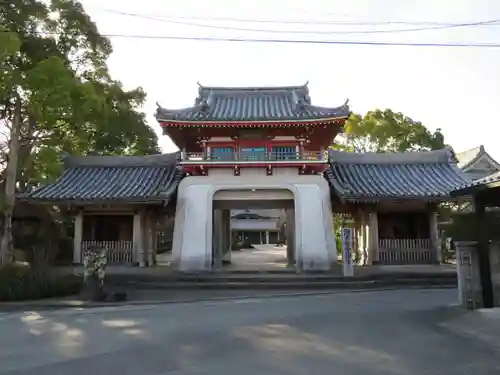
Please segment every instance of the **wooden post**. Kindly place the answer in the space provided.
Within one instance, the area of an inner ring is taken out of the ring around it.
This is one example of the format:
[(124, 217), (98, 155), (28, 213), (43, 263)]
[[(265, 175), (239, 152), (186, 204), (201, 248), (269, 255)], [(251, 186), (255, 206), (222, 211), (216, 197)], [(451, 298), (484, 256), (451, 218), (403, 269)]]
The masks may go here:
[(379, 250), (378, 217), (377, 213), (378, 212), (374, 211), (370, 213), (369, 220), (369, 250), (368, 252), (371, 265), (379, 262)]
[(299, 156), (301, 160), (304, 159), (304, 141), (305, 141), (304, 139), (300, 139), (299, 142)]
[(140, 267), (145, 267), (144, 249), (143, 224), (143, 213), (140, 211), (134, 213), (133, 224), (133, 243), (134, 255), (133, 259), (136, 264), (137, 262)]
[(476, 196), (474, 199), (474, 205), (476, 216), (476, 233), (478, 240), (478, 252), (479, 274), (482, 292), (483, 308), (492, 308), (494, 303), (493, 286), (491, 275), (491, 269), (489, 249), (488, 227), (485, 223), (485, 204)]
[(370, 258), (367, 251), (368, 251), (368, 244), (367, 237), (368, 233), (367, 228), (367, 217), (366, 213), (362, 211), (361, 214), (361, 248), (363, 259), (363, 263), (364, 265), (371, 264), (370, 262)]
[(213, 265), (214, 269), (222, 269), (223, 265), (222, 259), (223, 255), (223, 249), (222, 251), (223, 243), (223, 209), (213, 209), (213, 228), (212, 239)]
[(442, 263), (442, 257), (441, 246), (438, 229), (438, 222), (437, 218), (438, 214), (435, 210), (429, 213), (429, 230), (432, 250), (435, 252), (435, 259), (438, 263)]
[(222, 249), (222, 265), (231, 264), (231, 217), (229, 208), (222, 211), (221, 241)]
[(206, 161), (207, 160), (209, 155), (209, 151), (207, 147), (207, 141), (205, 140), (203, 140), (201, 141), (202, 145), (203, 153), (203, 157)]
[(154, 266), (154, 247), (153, 249), (154, 244), (153, 237), (154, 233), (153, 226), (153, 220), (152, 215), (154, 214), (150, 211), (146, 211), (144, 217), (144, 231), (145, 261), (149, 267)]
[(77, 214), (75, 218), (74, 225), (74, 230), (73, 253), (73, 264), (81, 264), (83, 260), (82, 255), (83, 257), (82, 251), (83, 229), (83, 213), (80, 209)]
[(286, 209), (286, 230), (287, 252), (287, 256), (288, 266), (296, 266), (296, 257), (295, 248), (296, 244), (295, 233), (295, 208)]

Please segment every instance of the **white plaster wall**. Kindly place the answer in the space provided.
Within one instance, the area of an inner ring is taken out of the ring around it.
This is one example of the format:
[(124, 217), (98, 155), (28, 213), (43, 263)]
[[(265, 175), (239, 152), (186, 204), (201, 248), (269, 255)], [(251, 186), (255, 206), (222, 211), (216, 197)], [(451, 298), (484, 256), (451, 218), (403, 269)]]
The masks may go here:
[(283, 211), (283, 209), (276, 209), (272, 208), (274, 209), (232, 209), (231, 212), (231, 216), (237, 215), (240, 214), (246, 214), (250, 213), (255, 214), (266, 217), (274, 218), (278, 218), (282, 215)]
[(233, 220), (231, 222), (231, 226), (232, 230), (258, 230), (265, 231), (269, 230), (273, 231), (278, 229), (277, 224), (279, 219), (262, 219), (260, 220), (242, 219)]
[(289, 176), (266, 176), (261, 178), (238, 176), (212, 176), (188, 177), (181, 181), (178, 191), (178, 198), (173, 247), (174, 261), (179, 269), (183, 271), (206, 271), (211, 269), (212, 245), (212, 217), (213, 197), (216, 192), (222, 190), (245, 190), (252, 189), (268, 191), (272, 189), (281, 190), (288, 190), (293, 193), (295, 206), (295, 221), (296, 257), (300, 269), (305, 271), (316, 270), (328, 270), (336, 260), (337, 251), (333, 235), (333, 228), (328, 184), (322, 176)]
[[(187, 271), (192, 270), (209, 270), (211, 267), (212, 251), (212, 197), (210, 189), (205, 185), (192, 185), (187, 189), (183, 189), (179, 185), (179, 192), (177, 201), (173, 241), (172, 259), (179, 269)], [(190, 176), (183, 181), (189, 180)]]
[(240, 171), (240, 176), (243, 177), (250, 176), (259, 177), (263, 177), (267, 175), (267, 173), (266, 168), (264, 168), (260, 167), (260, 168), (247, 167), (245, 168), (241, 168)]
[(209, 169), (208, 170), (208, 176), (234, 176), (234, 174), (233, 169), (223, 168), (211, 168)]
[[(247, 187), (243, 186), (238, 189), (224, 189), (216, 191), (213, 196), (213, 200), (220, 201), (269, 201), (290, 200), (294, 200), (294, 193), (287, 189), (271, 188), (254, 189), (252, 185)], [(274, 205), (271, 201), (268, 205)]]
[(293, 175), (298, 176), (299, 174), (299, 168), (297, 167), (281, 167), (279, 168), (273, 168), (273, 170), (272, 174), (275, 176), (288, 176)]

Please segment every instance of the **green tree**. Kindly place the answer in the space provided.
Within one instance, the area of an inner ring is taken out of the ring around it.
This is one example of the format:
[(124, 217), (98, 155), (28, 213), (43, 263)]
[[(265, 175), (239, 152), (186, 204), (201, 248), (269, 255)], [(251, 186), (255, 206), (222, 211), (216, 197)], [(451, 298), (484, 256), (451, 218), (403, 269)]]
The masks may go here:
[(4, 154), (2, 180), (3, 191), (1, 253), (1, 261), (6, 261), (12, 251), (11, 223), (16, 191), (23, 191), (54, 178), (60, 173), (59, 155), (62, 151), (72, 154), (150, 154), (159, 152), (156, 133), (146, 124), (144, 114), (139, 111), (145, 100), (145, 93), (139, 88), (128, 91), (123, 89), (121, 83), (111, 78), (105, 63), (112, 51), (110, 40), (102, 36), (79, 2), (72, 0), (0, 0), (0, 105), (0, 123), (7, 137), (1, 150)]
[(351, 114), (344, 127), (345, 132), (338, 143), (333, 146), (335, 148), (358, 152), (393, 152), (416, 151), (434, 150), (446, 147), (441, 129), (435, 131), (431, 131), (424, 126), (421, 122), (414, 120), (400, 112), (394, 112), (389, 109), (383, 110), (377, 109), (367, 113), (363, 116), (356, 114)]

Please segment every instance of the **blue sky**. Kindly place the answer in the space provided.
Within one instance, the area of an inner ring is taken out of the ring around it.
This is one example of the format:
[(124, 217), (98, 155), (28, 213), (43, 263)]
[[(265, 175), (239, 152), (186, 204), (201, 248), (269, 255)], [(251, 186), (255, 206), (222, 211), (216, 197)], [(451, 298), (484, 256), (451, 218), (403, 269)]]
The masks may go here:
[[(313, 103), (325, 106), (339, 106), (349, 97), (352, 110), (361, 113), (377, 108), (392, 108), (422, 122), (431, 129), (440, 128), (457, 152), (483, 144), (494, 157), (500, 160), (500, 48), (432, 48), (381, 46), (242, 43), (123, 38), (113, 37), (114, 52), (109, 62), (112, 74), (128, 88), (142, 86), (149, 96), (145, 110), (150, 125), (161, 135), (153, 116), (157, 100), (163, 107), (178, 108), (192, 105), (197, 94), (197, 84), (223, 86), (264, 86), (309, 84)], [(272, 39), (296, 39), (354, 41), (424, 42), (441, 43), (500, 43), (500, 25), (441, 29), (409, 32), (393, 32), (397, 30), (434, 26), (400, 24), (368, 25), (374, 22), (400, 21), (462, 23), (500, 19), (500, 0), (307, 0), (251, 0), (188, 0), (167, 2), (163, 0), (124, 1), (120, 0), (82, 0), (83, 5), (104, 34), (205, 37), (226, 37)], [(312, 21), (308, 23), (248, 23), (241, 19)], [(175, 151), (175, 146), (162, 134), (160, 140), (164, 152)], [(134, 17), (116, 13), (115, 11), (139, 15)], [(266, 32), (253, 32), (240, 29), (260, 29)], [(392, 32), (365, 33), (387, 29)], [(217, 27), (200, 27), (197, 23)], [(240, 20), (229, 22), (219, 18)]]

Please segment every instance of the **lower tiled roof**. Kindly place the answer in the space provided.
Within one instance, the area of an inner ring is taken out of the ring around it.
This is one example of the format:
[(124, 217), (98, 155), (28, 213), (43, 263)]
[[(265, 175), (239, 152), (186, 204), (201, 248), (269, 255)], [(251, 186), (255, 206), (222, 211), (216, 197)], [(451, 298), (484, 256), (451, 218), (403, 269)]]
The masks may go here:
[(65, 169), (60, 178), (53, 183), (42, 186), (20, 198), (35, 201), (72, 201), (76, 202), (95, 201), (127, 201), (131, 202), (158, 201), (168, 200), (175, 191), (182, 175), (177, 162), (177, 154), (169, 154), (165, 155), (139, 156), (101, 156), (69, 157), (64, 159)]
[(478, 189), (487, 188), (492, 186), (490, 185), (495, 185), (496, 188), (500, 183), (500, 172), (496, 172), (490, 175), (471, 181), (466, 182), (468, 183), (463, 184), (455, 189), (454, 188), (453, 194), (458, 196), (465, 195)]
[(457, 167), (451, 151), (447, 149), (428, 152), (385, 153), (354, 153), (330, 151), (329, 156), (329, 166), (325, 175), (335, 193), (343, 199), (358, 201), (374, 201), (384, 199), (414, 199), (437, 200), (450, 197), (452, 191), (458, 187), (467, 183), (466, 178)]

